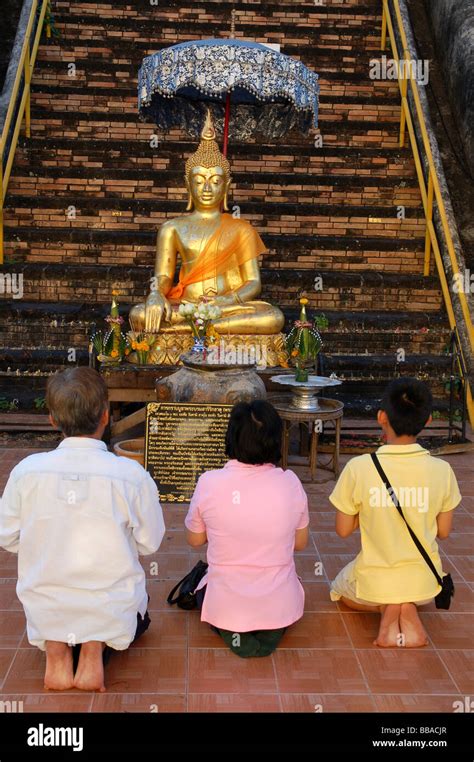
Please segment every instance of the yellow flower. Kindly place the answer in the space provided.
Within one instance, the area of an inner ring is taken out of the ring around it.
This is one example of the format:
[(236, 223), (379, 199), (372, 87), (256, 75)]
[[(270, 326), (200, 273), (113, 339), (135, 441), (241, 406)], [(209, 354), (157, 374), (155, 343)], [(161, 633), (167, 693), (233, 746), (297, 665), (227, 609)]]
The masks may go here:
[(300, 301), (299, 299), (301, 305), (307, 305), (309, 300), (307, 298), (303, 297), (304, 298), (300, 298)]
[(135, 350), (137, 349), (137, 343), (134, 339), (134, 341), (132, 341), (132, 349)]
[(120, 292), (116, 290), (112, 290), (112, 296), (117, 297), (115, 296), (119, 296)]
[(117, 349), (113, 349), (110, 354), (111, 357), (115, 358), (119, 356), (119, 353)]
[(297, 357), (299, 353), (297, 349), (293, 349), (295, 350), (292, 350), (291, 355), (293, 357)]
[(147, 352), (151, 349), (150, 348), (149, 344), (145, 341), (143, 342), (142, 343), (142, 350)]
[(125, 350), (125, 354), (127, 357), (130, 353), (130, 348), (127, 347)]

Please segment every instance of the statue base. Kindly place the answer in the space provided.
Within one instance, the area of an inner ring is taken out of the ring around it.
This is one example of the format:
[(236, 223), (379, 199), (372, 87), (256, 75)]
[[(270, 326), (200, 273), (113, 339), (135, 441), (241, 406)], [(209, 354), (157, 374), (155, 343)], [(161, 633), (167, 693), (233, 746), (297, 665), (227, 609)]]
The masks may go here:
[[(254, 334), (221, 336), (219, 341), (212, 344), (207, 348), (207, 362), (221, 366), (228, 365), (254, 364), (259, 368), (283, 366), (287, 368), (287, 356), (284, 333), (280, 333), (272, 335), (262, 335)], [(160, 334), (157, 343), (150, 351), (147, 365), (182, 365), (181, 356), (191, 350), (194, 342), (192, 334), (177, 334), (169, 332)], [(137, 352), (132, 352), (127, 358), (129, 363), (138, 364)]]
[(156, 393), (158, 402), (196, 403), (207, 404), (211, 403), (228, 404), (234, 404), (241, 401), (249, 402), (253, 400), (266, 398), (266, 389), (263, 381), (256, 372), (255, 366), (245, 365), (236, 366), (212, 365), (203, 362), (201, 357), (189, 353), (183, 356), (183, 366), (167, 377), (156, 381)]

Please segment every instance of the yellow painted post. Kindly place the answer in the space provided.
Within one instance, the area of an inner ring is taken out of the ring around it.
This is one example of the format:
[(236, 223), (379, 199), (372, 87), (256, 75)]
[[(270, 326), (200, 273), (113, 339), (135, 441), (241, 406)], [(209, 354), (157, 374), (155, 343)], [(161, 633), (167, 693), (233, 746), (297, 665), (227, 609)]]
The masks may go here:
[(386, 0), (383, 0), (383, 11), (382, 20), (381, 43), (381, 50), (386, 50), (387, 34), (387, 11)]
[(51, 38), (51, 26), (50, 22), (51, 6), (50, 0), (46, 0), (46, 36), (47, 38)]
[(25, 131), (26, 137), (30, 137), (31, 133), (30, 128), (30, 88), (31, 78), (30, 55), (30, 44), (28, 40), (25, 53), (24, 74), (24, 84), (26, 93), (25, 108)]
[(400, 139), (399, 144), (402, 149), (405, 145), (406, 119), (406, 108), (408, 111), (408, 105), (407, 96), (408, 86), (407, 69), (410, 69), (410, 64), (406, 60), (404, 50), (403, 57), (404, 58), (399, 60), (399, 65), (401, 69), (399, 73), (399, 80), (401, 76), (401, 87), (400, 85), (402, 99), (400, 127)]
[(0, 151), (0, 264), (3, 264), (4, 258), (4, 246), (3, 223), (3, 159), (3, 145)]
[(424, 276), (428, 276), (430, 271), (431, 245), (431, 238), (430, 227), (427, 222), (432, 222), (433, 213), (434, 185), (432, 173), (430, 168), (429, 173), (427, 201), (426, 217), (427, 225), (425, 244), (424, 271)]

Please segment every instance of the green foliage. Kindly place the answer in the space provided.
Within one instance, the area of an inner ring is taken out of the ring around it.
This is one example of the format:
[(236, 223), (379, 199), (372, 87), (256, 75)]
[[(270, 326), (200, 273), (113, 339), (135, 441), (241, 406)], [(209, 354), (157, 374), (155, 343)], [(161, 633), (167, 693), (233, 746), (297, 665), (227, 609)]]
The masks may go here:
[(40, 410), (45, 408), (46, 406), (46, 401), (44, 397), (36, 397), (34, 400), (34, 405), (36, 409)]
[(0, 399), (0, 410), (6, 410), (11, 411), (18, 410), (19, 405), (18, 400), (15, 399), (10, 401), (3, 397), (1, 398)]
[(319, 331), (327, 329), (329, 325), (329, 321), (325, 314), (323, 313), (314, 318), (314, 322), (315, 326), (318, 330)]
[[(44, 20), (44, 27), (45, 29), (49, 26), (52, 38), (59, 39), (61, 35), (55, 24), (55, 21), (51, 6), (51, 0), (48, 0), (45, 13)], [(39, 8), (40, 11), (40, 5)]]

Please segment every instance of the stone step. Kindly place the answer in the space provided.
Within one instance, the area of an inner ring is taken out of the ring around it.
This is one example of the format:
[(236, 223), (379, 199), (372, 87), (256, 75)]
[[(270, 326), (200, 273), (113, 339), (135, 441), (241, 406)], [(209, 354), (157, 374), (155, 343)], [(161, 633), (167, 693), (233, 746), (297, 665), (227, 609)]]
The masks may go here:
[[(322, 175), (312, 178), (297, 172), (293, 175), (262, 173), (252, 180), (247, 173), (233, 173), (229, 207), (233, 213), (250, 214), (253, 208), (268, 203), (270, 214), (275, 214), (275, 205), (313, 207), (310, 214), (336, 217), (365, 217), (375, 224), (379, 218), (396, 218), (402, 223), (401, 213), (405, 219), (422, 219), (418, 189), (404, 184), (399, 178), (382, 178), (380, 182), (372, 176)], [(86, 209), (92, 204), (116, 210), (134, 208), (152, 209), (158, 205), (164, 216), (169, 216), (174, 208), (178, 214), (186, 208), (186, 198), (182, 173), (168, 170), (95, 170), (91, 167), (87, 173), (78, 169), (46, 168), (42, 176), (23, 174), (19, 167), (11, 182), (4, 208), (35, 206), (67, 208), (72, 197), (74, 206)], [(239, 210), (233, 209), (237, 203)], [(304, 210), (300, 216), (306, 216)]]
[[(310, 261), (307, 268), (282, 267), (262, 267), (263, 298), (283, 307), (293, 307), (303, 292), (307, 294), (311, 308), (323, 311), (331, 309), (342, 310), (360, 310), (399, 311), (408, 304), (411, 312), (436, 312), (442, 308), (442, 296), (437, 277), (411, 274), (367, 271), (356, 272), (352, 269), (336, 271), (315, 270)], [(70, 264), (71, 258), (64, 264), (22, 263), (4, 266), (4, 271), (23, 275), (23, 298), (27, 301), (71, 301), (85, 300), (100, 303), (109, 303), (112, 290), (119, 290), (122, 303), (136, 303), (148, 293), (152, 268), (136, 266)]]
[[(374, 201), (391, 206), (420, 206), (420, 196), (413, 170), (413, 163), (407, 152), (387, 150), (379, 156), (375, 148), (352, 148), (347, 150), (348, 160), (343, 148), (331, 146), (316, 149), (310, 144), (296, 146), (289, 144), (272, 146), (252, 144), (232, 146), (229, 156), (233, 169), (233, 192), (237, 201), (250, 195), (289, 201), (314, 203), (330, 201), (337, 205), (338, 198), (348, 204), (375, 205)], [(183, 191), (183, 172), (177, 167), (196, 146), (190, 142), (180, 144), (169, 140), (162, 141), (157, 148), (151, 148), (148, 141), (124, 141), (88, 140), (75, 141), (66, 138), (36, 139), (29, 144), (23, 140), (18, 151), (9, 190), (11, 194), (65, 194), (69, 191), (117, 197), (174, 198)], [(293, 193), (293, 199), (283, 198)]]
[[(360, 237), (338, 235), (335, 222), (332, 235), (314, 235), (279, 233), (277, 223), (261, 231), (263, 240), (270, 250), (264, 259), (267, 266), (286, 272), (296, 267), (315, 276), (315, 263), (336, 275), (348, 270), (373, 271), (375, 275), (381, 270), (394, 275), (399, 271), (416, 276), (422, 272), (424, 256), (424, 238), (366, 237), (362, 229)], [(5, 226), (5, 249), (6, 261), (12, 263), (65, 263), (72, 261), (86, 265), (115, 266), (152, 265), (155, 255), (156, 225), (145, 230), (145, 220), (140, 229), (134, 230), (127, 229), (93, 228), (88, 224), (84, 226), (64, 227), (51, 226), (35, 227)]]
[[(324, 200), (324, 193), (340, 191), (344, 193), (344, 202), (358, 204), (364, 196), (367, 200), (364, 206), (377, 206), (376, 199), (388, 200), (390, 206), (420, 206), (420, 194), (415, 181), (406, 169), (401, 169), (398, 174), (395, 167), (387, 166), (385, 176), (367, 168), (351, 169), (341, 164), (332, 167), (323, 165), (310, 174), (302, 167), (295, 166), (291, 174), (287, 165), (279, 171), (277, 165), (260, 170), (263, 160), (252, 169), (250, 164), (244, 169), (241, 162), (233, 161), (232, 184), (232, 194), (247, 197), (249, 192), (270, 200), (274, 196), (291, 193), (295, 195), (297, 202), (305, 202), (304, 194), (313, 193), (307, 200), (314, 204)], [(133, 168), (107, 166), (113, 163), (113, 157), (106, 161), (89, 161), (87, 166), (45, 166), (36, 174), (20, 158), (9, 186), (10, 195), (25, 191), (37, 195), (38, 188), (51, 197), (51, 191), (64, 195), (69, 191), (111, 196), (115, 198), (135, 198), (141, 193), (143, 198), (165, 198), (176, 199), (184, 191), (184, 177), (182, 169), (154, 167), (159, 161), (150, 155), (149, 159), (135, 160)], [(85, 157), (81, 154), (76, 161)]]
[[(31, 172), (32, 168), (43, 169), (60, 167), (67, 169), (93, 169), (122, 170), (151, 169), (162, 179), (175, 184), (174, 180), (182, 178), (182, 172), (174, 168), (181, 157), (184, 161), (196, 147), (196, 143), (178, 143), (168, 140), (160, 140), (159, 145), (153, 147), (140, 141), (129, 141), (125, 147), (120, 141), (86, 140), (80, 142), (64, 138), (34, 138), (20, 143), (15, 156), (15, 166), (17, 173), (22, 166)], [(405, 175), (413, 177), (413, 160), (407, 150), (399, 151), (388, 149), (382, 152), (370, 147), (352, 148), (344, 152), (342, 148), (329, 145), (316, 148), (309, 140), (299, 145), (279, 143), (273, 146), (261, 144), (233, 144), (227, 155), (232, 167), (232, 176), (237, 173), (252, 172), (261, 165), (262, 159), (271, 163), (262, 169), (262, 175), (275, 174), (277, 178), (292, 170), (288, 177), (290, 183), (296, 168), (308, 180), (315, 182), (314, 172), (319, 176), (325, 169), (333, 174), (356, 174), (367, 169), (370, 176)]]
[[(323, 333), (324, 351), (340, 354), (365, 355), (385, 353), (395, 355), (402, 348), (406, 354), (441, 354), (449, 341), (450, 333), (444, 313), (393, 313), (367, 312), (361, 313), (330, 310), (325, 313), (330, 325)], [(87, 348), (88, 338), (94, 331), (106, 329), (105, 319), (110, 305), (87, 303), (56, 303), (26, 302), (22, 300), (0, 301), (0, 346), (19, 349), (31, 349), (33, 341), (40, 347), (61, 349), (66, 353), (72, 348)], [(300, 312), (295, 307), (289, 307), (284, 310), (287, 319), (285, 331), (288, 331)], [(129, 307), (122, 304), (121, 313), (127, 321)], [(126, 322), (124, 330), (129, 326)]]
[[(260, 234), (301, 235), (316, 233), (315, 238), (334, 235), (341, 239), (367, 235), (369, 229), (373, 240), (402, 239), (404, 246), (410, 239), (415, 247), (423, 246), (423, 238), (426, 228), (425, 221), (416, 216), (419, 210), (406, 210), (406, 219), (397, 219), (394, 207), (373, 210), (360, 207), (351, 209), (349, 217), (345, 207), (334, 208), (329, 205), (261, 201), (233, 198), (231, 208), (258, 227)], [(37, 198), (10, 195), (7, 208), (13, 213), (5, 216), (5, 226), (9, 231), (9, 238), (13, 235), (16, 227), (33, 226), (37, 229), (59, 227), (71, 231), (80, 229), (107, 230), (113, 238), (115, 231), (125, 231), (129, 234), (147, 229), (154, 231), (165, 221), (184, 212), (184, 201), (153, 200), (85, 199), (69, 196), (43, 199), (39, 204)], [(280, 247), (285, 247), (284, 237), (280, 243)], [(238, 211), (234, 204), (240, 201)], [(396, 248), (393, 240), (390, 248)]]
[[(149, 4), (148, 13), (142, 13), (139, 17), (119, 15), (113, 5), (101, 9), (99, 19), (95, 8), (89, 14), (86, 9), (79, 9), (73, 5), (64, 12), (57, 6), (54, 14), (56, 27), (61, 32), (61, 38), (88, 40), (110, 40), (114, 42), (123, 36), (127, 41), (148, 42), (156, 45), (170, 38), (204, 39), (229, 36), (230, 22), (230, 8), (213, 6), (212, 14), (202, 14), (202, 8), (189, 9), (188, 13), (181, 7), (178, 14), (165, 7), (160, 8)], [(283, 46), (313, 42), (322, 45), (335, 45), (338, 40), (340, 45), (348, 49), (362, 39), (380, 43), (381, 19), (381, 3), (378, 4), (378, 13), (367, 17), (360, 15), (349, 24), (347, 18), (331, 16), (321, 17), (320, 8), (316, 4), (299, 14), (276, 16), (266, 7), (257, 15), (242, 8), (237, 12), (236, 25), (236, 38), (261, 42), (280, 42)]]
[[(133, 0), (133, 4), (128, 0), (102, 0), (100, 7), (101, 18), (113, 16), (127, 20), (145, 16), (159, 21), (164, 14), (170, 14), (175, 24), (183, 18), (199, 16), (216, 18), (219, 12), (226, 16), (236, 9), (236, 21), (243, 16), (255, 15), (267, 19), (274, 17), (282, 24), (292, 19), (302, 19), (306, 14), (312, 17), (330, 18), (340, 15), (345, 18), (348, 24), (353, 24), (355, 20), (369, 17), (376, 20), (381, 14), (379, 0), (331, 0), (331, 4), (323, 0), (307, 0), (303, 2), (296, 0), (247, 0), (236, 7), (234, 0), (201, 0), (197, 6), (190, 4), (185, 8), (180, 0), (167, 0), (165, 7), (155, 0)], [(56, 13), (62, 13), (68, 16), (93, 14), (98, 7), (96, 0), (55, 0), (54, 7)]]
[[(60, 52), (51, 48), (43, 48), (37, 62), (34, 72), (33, 89), (40, 92), (43, 86), (53, 86), (61, 90), (82, 84), (95, 87), (112, 87), (127, 88), (136, 90), (138, 85), (138, 72), (143, 58), (132, 48), (130, 62), (124, 62), (124, 52), (121, 46), (119, 53), (120, 58), (115, 61), (100, 57), (101, 48), (94, 56), (94, 51), (89, 46), (86, 59), (84, 49), (70, 45), (63, 45)], [(357, 59), (357, 68), (344, 61), (341, 66), (336, 68), (330, 61), (324, 61), (324, 68), (321, 69), (322, 62), (320, 58), (315, 58), (319, 71), (320, 101), (322, 105), (329, 104), (336, 98), (354, 98), (364, 102), (369, 99), (400, 102), (400, 93), (398, 82), (393, 80), (373, 80), (368, 78), (367, 61), (361, 62)], [(74, 78), (70, 75), (68, 67), (70, 63), (74, 63)], [(286, 54), (294, 56), (289, 50)]]
[[(446, 315), (441, 312), (414, 312), (400, 311), (384, 312), (367, 310), (363, 313), (358, 312), (332, 310), (325, 313), (329, 323), (328, 330), (345, 332), (354, 328), (360, 331), (403, 333), (407, 334), (411, 332), (425, 336), (429, 333), (446, 330)], [(0, 316), (5, 324), (9, 320), (14, 322), (31, 320), (34, 324), (48, 319), (63, 324), (78, 324), (101, 321), (108, 315), (110, 303), (97, 303), (86, 301), (49, 302), (43, 301), (28, 301), (24, 299), (9, 299), (3, 296), (0, 300)], [(300, 313), (300, 307), (292, 305), (284, 310), (289, 321), (296, 320)], [(124, 318), (128, 314), (129, 306), (120, 302), (119, 311)], [(25, 268), (25, 272), (39, 269), (36, 264)], [(63, 266), (57, 275), (65, 274)], [(13, 271), (12, 266), (3, 269)], [(85, 275), (91, 276), (89, 269)]]
[[(161, 186), (161, 193), (151, 186), (146, 197), (139, 198), (134, 192), (134, 181), (124, 179), (129, 177), (129, 170), (122, 171), (115, 179), (117, 189), (128, 195), (124, 197), (101, 190), (105, 183), (95, 176), (90, 184), (86, 184), (86, 178), (81, 178), (80, 170), (75, 170), (72, 177), (60, 169), (44, 180), (49, 182), (49, 188), (43, 188), (45, 195), (38, 198), (36, 185), (28, 187), (25, 177), (17, 176), (17, 182), (24, 181), (21, 187), (10, 192), (4, 205), (4, 209), (21, 208), (26, 211), (33, 205), (58, 216), (57, 220), (62, 221), (70, 207), (74, 207), (77, 218), (81, 216), (100, 216), (112, 212), (118, 217), (122, 216), (134, 224), (137, 217), (146, 216), (155, 217), (161, 221), (183, 213), (187, 198), (183, 187), (183, 179), (179, 184), (179, 173), (173, 185)], [(280, 174), (280, 194), (273, 195), (274, 185), (267, 182), (268, 194), (261, 188), (245, 188), (245, 176), (242, 172), (242, 185), (234, 188), (228, 198), (230, 211), (236, 216), (251, 220), (261, 220), (261, 230), (265, 229), (264, 220), (284, 219), (304, 223), (305, 219), (318, 223), (325, 219), (339, 221), (342, 229), (346, 223), (356, 228), (361, 220), (374, 224), (374, 231), (380, 231), (375, 224), (386, 224), (388, 232), (395, 223), (400, 234), (410, 236), (413, 231), (424, 232), (426, 222), (412, 193), (402, 218), (397, 217), (398, 203), (377, 204), (373, 198), (371, 203), (359, 205), (353, 197), (351, 204), (333, 202), (328, 204), (325, 199), (311, 198), (305, 201), (293, 191), (294, 199), (282, 197), (289, 193)], [(330, 187), (331, 179), (327, 175), (320, 185)], [(368, 179), (363, 176), (358, 184), (359, 188)], [(370, 186), (377, 191), (381, 188), (375, 182)], [(341, 182), (337, 185), (341, 189), (348, 185)], [(135, 177), (141, 170), (135, 170)], [(384, 218), (379, 223), (378, 217)], [(82, 195), (84, 187), (87, 192)], [(95, 174), (92, 168), (91, 175)]]
[[(76, 114), (74, 109), (51, 111), (48, 107), (42, 108), (36, 106), (32, 113), (31, 128), (32, 136), (48, 138), (65, 138), (81, 140), (94, 139), (127, 141), (131, 140), (149, 143), (155, 132), (152, 124), (139, 121), (138, 116), (127, 118), (123, 114), (111, 112), (105, 113), (96, 112), (88, 119), (86, 113), (80, 115)], [(324, 145), (342, 147), (372, 147), (379, 146), (382, 150), (399, 148), (399, 129), (398, 122), (362, 121), (345, 121), (334, 124), (330, 121), (326, 124), (320, 124)], [(188, 140), (187, 136), (174, 129), (169, 135), (176, 140), (182, 138)]]
[(404, 373), (416, 375), (425, 371), (431, 374), (435, 374), (444, 383), (446, 379), (446, 374), (450, 375), (452, 359), (449, 354), (427, 355), (405, 354), (405, 359), (401, 362), (389, 355), (378, 355), (374, 353), (366, 355), (323, 353), (321, 370), (325, 374), (335, 373), (339, 378), (346, 380), (359, 380), (362, 376), (374, 381), (387, 378), (389, 373), (393, 374), (396, 369), (403, 367)]
[[(148, 15), (138, 19), (120, 17), (112, 10), (113, 16), (97, 18), (95, 14), (81, 14), (80, 18), (69, 10), (67, 14), (55, 13), (55, 24), (61, 35), (61, 40), (105, 42), (115, 47), (120, 39), (129, 44), (135, 42), (141, 46), (148, 45), (155, 49), (182, 41), (229, 37), (229, 27), (223, 15), (211, 19), (180, 16), (172, 20), (173, 29), (169, 30), (166, 25), (169, 20), (165, 11), (160, 19)], [(358, 47), (380, 49), (381, 18), (360, 18), (349, 27), (345, 18), (313, 19), (298, 17), (294, 21), (277, 19), (262, 14), (260, 22), (242, 14), (236, 30), (236, 37), (241, 40), (263, 43), (279, 43), (284, 54), (288, 47), (298, 46), (301, 57), (314, 54), (314, 50), (304, 47), (308, 45), (329, 49), (350, 51)], [(222, 28), (217, 28), (222, 19)]]
[[(331, 4), (314, 0), (264, 0), (245, 0), (244, 6), (236, 9), (237, 16), (253, 13), (264, 14), (265, 18), (274, 14), (282, 22), (289, 18), (299, 18), (306, 13), (317, 16), (350, 15), (350, 19), (366, 16), (377, 17), (380, 13), (380, 0), (332, 0)], [(128, 0), (101, 0), (100, 7), (101, 15), (110, 14), (131, 18), (150, 13), (155, 18), (165, 10), (174, 15), (175, 21), (186, 15), (211, 13), (214, 17), (216, 9), (230, 14), (235, 5), (234, 0), (200, 0), (197, 10), (192, 4), (187, 8), (183, 8), (182, 0), (167, 0), (165, 9), (155, 0), (133, 0), (133, 4)], [(55, 11), (82, 14), (97, 8), (97, 0), (55, 0)]]
[[(451, 356), (447, 354), (435, 355), (422, 355), (406, 354), (403, 362), (397, 362), (397, 358), (385, 355), (327, 354), (323, 352), (320, 357), (320, 371), (325, 375), (336, 374), (341, 380), (355, 383), (365, 380), (379, 382), (388, 378), (396, 371), (403, 369), (403, 374), (412, 375), (426, 374), (444, 386), (451, 372)], [(50, 373), (60, 368), (71, 365), (71, 349), (75, 349), (72, 364), (89, 364), (88, 348), (73, 347), (66, 348), (42, 347), (40, 348), (11, 348), (5, 350), (0, 361), (2, 373), (10, 374), (39, 373)]]
[[(282, 53), (299, 60), (318, 74), (326, 70), (334, 71), (344, 68), (352, 72), (365, 72), (368, 77), (372, 59), (380, 59), (383, 54), (380, 48), (380, 31), (375, 29), (365, 37), (348, 37), (342, 40), (336, 35), (326, 35), (326, 39), (322, 39), (318, 29), (312, 32), (295, 34), (290, 40), (284, 31), (259, 35), (255, 28), (249, 28), (245, 35), (246, 39), (262, 43), (280, 44)], [(153, 33), (128, 33), (114, 32), (103, 26), (76, 29), (70, 25), (64, 28), (58, 27), (62, 36), (61, 44), (71, 49), (90, 46), (94, 51), (100, 52), (100, 47), (108, 52), (107, 58), (115, 60), (119, 63), (138, 57), (138, 61), (162, 49), (180, 43), (207, 38), (212, 30), (212, 25), (200, 25), (199, 31), (182, 28), (171, 34), (153, 37)], [(134, 48), (134, 53), (130, 53), (130, 48), (125, 47), (127, 42)], [(125, 42), (124, 57), (120, 56)]]
[[(65, 88), (45, 85), (34, 89), (31, 96), (32, 118), (36, 117), (40, 109), (47, 109), (53, 119), (57, 112), (73, 110), (74, 114), (100, 115), (119, 114), (123, 117), (133, 117), (137, 119), (137, 96), (134, 88), (104, 88), (93, 86), (72, 86)], [(319, 128), (324, 136), (326, 125), (339, 127), (344, 123), (366, 124), (368, 128), (374, 124), (398, 126), (400, 121), (400, 105), (397, 98), (384, 99), (375, 99), (368, 96), (365, 100), (358, 98), (348, 103), (346, 98), (326, 100), (321, 101), (318, 118)]]
[[(135, 82), (144, 57), (172, 45), (169, 40), (164, 45), (155, 40), (151, 43), (129, 43), (122, 38), (118, 38), (115, 45), (113, 40), (107, 47), (93, 41), (61, 40), (60, 47), (56, 45), (42, 46), (39, 51), (33, 81), (33, 88), (36, 82), (47, 81), (51, 74), (46, 72), (49, 67), (56, 73), (55, 82), (67, 81), (71, 84), (77, 78), (82, 78), (82, 72), (87, 71), (88, 80), (110, 72), (114, 73), (114, 81), (128, 83)], [(400, 97), (398, 81), (390, 79), (370, 79), (370, 64), (375, 59), (380, 59), (383, 53), (378, 49), (368, 52), (361, 50), (355, 55), (340, 54), (337, 47), (319, 47), (316, 43), (310, 46), (290, 45), (285, 43), (281, 52), (294, 58), (300, 58), (310, 68), (317, 72), (322, 95), (327, 95), (329, 86), (337, 88), (333, 95), (352, 94), (373, 92), (376, 97)], [(68, 63), (75, 63), (74, 79), (68, 72)]]
[[(398, 218), (401, 213), (408, 219), (421, 219), (419, 190), (396, 177), (384, 178), (379, 182), (373, 176), (321, 175), (312, 179), (295, 171), (294, 175), (262, 173), (253, 182), (247, 173), (233, 173), (231, 193), (229, 201), (231, 211), (236, 212), (234, 205), (238, 204), (240, 215), (250, 210), (249, 204), (263, 204), (313, 205), (314, 213), (335, 217), (363, 216), (369, 218), (371, 225), (377, 223), (379, 218)], [(66, 208), (72, 193), (74, 205), (88, 206), (96, 200), (107, 207), (117, 209), (124, 204), (135, 208), (143, 201), (170, 211), (173, 207), (179, 214), (185, 209), (186, 200), (182, 173), (168, 170), (97, 170), (82, 171), (78, 169), (50, 168), (40, 176), (35, 175), (27, 176), (18, 169), (10, 184), (4, 208), (52, 206)]]

